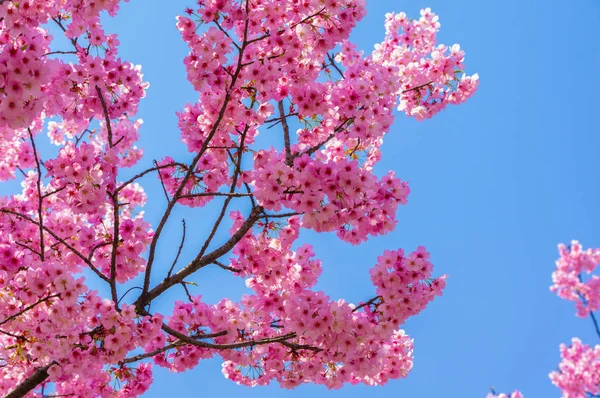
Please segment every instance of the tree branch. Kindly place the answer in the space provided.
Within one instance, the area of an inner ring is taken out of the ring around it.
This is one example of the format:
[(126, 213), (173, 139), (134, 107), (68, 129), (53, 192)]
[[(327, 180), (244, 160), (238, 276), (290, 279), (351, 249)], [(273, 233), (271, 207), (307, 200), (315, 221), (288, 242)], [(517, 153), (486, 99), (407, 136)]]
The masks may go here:
[(278, 108), (280, 116), (280, 121), (282, 125), (283, 129), (284, 137), (284, 142), (286, 158), (286, 164), (290, 167), (292, 167), (294, 158), (291, 152), (290, 134), (289, 127), (285, 114), (283, 99), (278, 102)]
[(228, 105), (231, 99), (230, 91), (236, 83), (242, 68), (242, 62), (244, 50), (248, 44), (247, 38), (248, 28), (248, 18), (246, 18), (244, 30), (243, 42), (239, 51), (237, 68), (233, 74), (229, 88), (226, 92), (224, 100), (220, 110), (211, 130), (202, 145), (199, 152), (192, 161), (187, 172), (169, 203), (161, 219), (150, 244), (148, 259), (145, 272), (143, 290), (138, 302), (149, 302), (146, 297), (150, 287), (150, 277), (155, 257), (156, 245), (163, 229), (175, 205), (179, 199), (198, 162), (209, 146), (212, 139), (216, 133), (224, 116)]
[(30, 305), (26, 307), (20, 311), (12, 315), (0, 322), (0, 326), (1, 326), (17, 318), (17, 317), (34, 308), (38, 305), (51, 299), (59, 296), (59, 294), (55, 294), (46, 297), (37, 301), (37, 302)]
[(30, 128), (28, 128), (29, 137), (31, 142), (37, 169), (37, 181), (38, 205), (37, 212), (38, 210), (39, 227), (40, 253), (39, 253), (41, 261), (44, 261), (45, 257), (44, 236), (43, 215), (43, 198), (41, 190), (41, 169), (40, 162), (33, 135)]
[(294, 332), (284, 335), (256, 340), (252, 340), (235, 343), (222, 344), (210, 343), (196, 340), (185, 334), (179, 332), (163, 323), (162, 330), (186, 343), (200, 347), (205, 348), (217, 349), (221, 350), (228, 349), (235, 349), (260, 345), (282, 342), (296, 337), (296, 333)]
[(231, 250), (244, 236), (252, 227), (259, 218), (261, 213), (264, 209), (259, 205), (253, 209), (248, 218), (236, 232), (231, 236), (229, 240), (220, 247), (209, 253), (201, 257), (197, 257), (182, 269), (170, 278), (164, 280), (151, 290), (139, 297), (134, 304), (138, 313), (143, 313), (145, 305), (149, 303), (155, 298), (171, 287), (182, 282), (187, 277), (206, 265), (210, 264)]
[[(43, 229), (56, 240), (60, 243), (64, 245), (74, 254), (82, 260), (85, 264), (89, 266), (92, 271), (97, 274), (100, 278), (106, 282), (110, 282), (109, 278), (104, 275), (92, 264), (90, 259), (87, 258), (76, 249), (64, 240), (57, 235), (50, 229), (43, 225)], [(12, 210), (0, 208), (0, 212), (7, 214), (11, 214), (22, 218), (27, 221), (32, 223), (35, 225), (39, 225), (39, 223), (29, 217), (25, 215)]]
[(167, 280), (171, 275), (176, 264), (178, 260), (184, 245), (186, 234), (186, 224), (185, 219), (182, 219), (182, 226), (183, 230), (182, 237), (178, 250), (178, 251), (170, 269), (167, 275)]
[(331, 62), (331, 66), (340, 74), (343, 79), (345, 79), (345, 77), (343, 73), (339, 67), (337, 65), (333, 56), (329, 53), (327, 53), (327, 56), (330, 62)]
[(353, 309), (352, 312), (355, 312), (364, 307), (369, 305), (374, 304), (379, 300), (383, 298), (380, 296), (376, 296), (366, 302), (362, 303)]
[(102, 107), (104, 115), (107, 131), (109, 149), (113, 147), (113, 137), (112, 128), (109, 116), (107, 105), (102, 93), (100, 87), (96, 85), (95, 88), (98, 94)]
[(53, 365), (58, 363), (54, 361), (47, 365), (37, 368), (33, 374), (23, 381), (3, 398), (21, 398), (26, 396), (30, 392), (43, 382), (49, 377), (47, 370)]

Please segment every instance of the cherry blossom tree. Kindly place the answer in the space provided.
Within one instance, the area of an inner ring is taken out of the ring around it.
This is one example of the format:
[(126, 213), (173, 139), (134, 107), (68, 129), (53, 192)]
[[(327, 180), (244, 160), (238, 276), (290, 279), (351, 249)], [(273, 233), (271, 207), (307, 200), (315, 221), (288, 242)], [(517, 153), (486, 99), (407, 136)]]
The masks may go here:
[[(576, 315), (581, 318), (590, 317), (596, 333), (600, 339), (600, 327), (594, 312), (600, 308), (600, 276), (593, 274), (600, 263), (600, 248), (584, 250), (578, 241), (572, 241), (570, 246), (562, 244), (558, 246), (559, 258), (556, 262), (557, 267), (552, 276), (553, 284), (550, 289), (563, 299), (576, 302)], [(600, 396), (600, 344), (591, 347), (575, 337), (571, 341), (571, 345), (561, 344), (560, 349), (561, 361), (557, 369), (549, 374), (552, 383), (562, 391), (562, 398), (587, 398)], [(497, 394), (493, 391), (487, 398), (507, 398), (505, 394)], [(516, 391), (508, 398), (522, 398), (520, 392)]]
[[(300, 229), (335, 233), (341, 241), (357, 244), (395, 229), (397, 205), (406, 204), (410, 186), (391, 171), (381, 177), (373, 174), (385, 133), (391, 128), (394, 108), (420, 121), (432, 117), (448, 104), (460, 104), (475, 92), (479, 77), (463, 74), (463, 50), (436, 43), (438, 17), (426, 8), (416, 20), (402, 13), (386, 14), (384, 40), (368, 55), (347, 40), (352, 29), (365, 14), (365, 0), (200, 0), (177, 18), (177, 26), (190, 51), (184, 60), (189, 82), (198, 93), (198, 100), (178, 112), (181, 139), (189, 151), (188, 159), (174, 159), (167, 154), (141, 168), (146, 160), (136, 144), (143, 121), (134, 117), (148, 87), (139, 67), (118, 57), (119, 38), (103, 29), (100, 14), (116, 15), (120, 0), (0, 0), (0, 181), (19, 179), (22, 191), (0, 199), (0, 393), (7, 397), (45, 397), (45, 391), (77, 397), (138, 396), (150, 388), (153, 364), (178, 372), (194, 368), (202, 359), (221, 356), (224, 376), (247, 386), (264, 385), (275, 379), (284, 389), (310, 382), (336, 389), (346, 383), (382, 384), (407, 375), (412, 366), (413, 342), (400, 327), (409, 316), (419, 313), (445, 287), (445, 276), (434, 277), (426, 248), (385, 250), (371, 270), (372, 299), (355, 305), (314, 290), (322, 265), (310, 245), (299, 242)], [(201, 217), (211, 223), (209, 235), (194, 243), (199, 249), (193, 258), (181, 258), (186, 228), (173, 263), (158, 261), (157, 247), (176, 207), (202, 208), (210, 202), (219, 202), (220, 212)], [(243, 279), (250, 290), (238, 303), (226, 298), (212, 305), (188, 290), (188, 279), (206, 267), (218, 267)], [(141, 210), (147, 202), (141, 183), (152, 176), (161, 182), (166, 200), (151, 207), (162, 215), (156, 225), (149, 224)], [(184, 288), (188, 299), (172, 302), (170, 313), (154, 312), (149, 304), (175, 287)], [(259, 148), (254, 141), (261, 130), (274, 128), (280, 133), (270, 148)], [(66, 38), (66, 47), (58, 47), (49, 33), (50, 25)], [(228, 217), (233, 221), (227, 239), (218, 241)], [(106, 298), (92, 287), (105, 286)], [(58, 151), (42, 151), (52, 143)]]

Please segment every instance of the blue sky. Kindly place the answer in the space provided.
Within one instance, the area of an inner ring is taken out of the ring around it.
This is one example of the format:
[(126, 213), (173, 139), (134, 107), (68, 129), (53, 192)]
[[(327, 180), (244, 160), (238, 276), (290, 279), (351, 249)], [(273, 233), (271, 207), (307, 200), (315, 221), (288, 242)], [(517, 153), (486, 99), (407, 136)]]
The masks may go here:
[[(367, 272), (383, 249), (426, 247), (430, 250), (437, 274), (449, 273), (447, 289), (424, 312), (408, 321), (404, 328), (415, 340), (415, 366), (408, 378), (379, 387), (348, 386), (338, 391), (307, 385), (288, 392), (275, 385), (251, 389), (235, 385), (222, 377), (219, 359), (206, 361), (185, 374), (172, 374), (155, 366), (155, 383), (145, 397), (183, 396), (304, 397), (361, 397), (368, 393), (378, 397), (484, 397), (491, 384), (500, 392), (518, 388), (529, 397), (560, 397), (560, 391), (550, 384), (547, 374), (559, 363), (558, 345), (578, 335), (588, 343), (597, 343), (590, 320), (574, 317), (574, 306), (548, 292), (558, 243), (578, 239), (586, 246), (600, 246), (600, 217), (597, 155), (600, 145), (595, 94), (600, 64), (600, 3), (594, 0), (566, 1), (452, 1), (434, 0), (409, 2), (369, 0), (367, 16), (352, 35), (359, 47), (368, 51), (383, 38), (384, 13), (401, 10), (415, 17), (421, 8), (429, 7), (441, 17), (440, 43), (459, 43), (466, 52), (467, 73), (479, 72), (481, 83), (478, 93), (463, 106), (449, 108), (433, 119), (420, 123), (399, 115), (385, 142), (378, 174), (393, 168), (401, 179), (410, 181), (412, 190), (408, 205), (400, 208), (398, 230), (357, 247), (339, 242), (333, 235), (302, 233), (302, 239), (311, 242), (325, 266), (319, 287), (335, 299), (343, 297), (356, 302), (370, 297), (373, 292)], [(107, 21), (107, 31), (119, 33), (121, 57), (143, 66), (144, 75), (151, 85), (137, 115), (144, 119), (140, 143), (147, 151), (142, 166), (166, 155), (190, 159), (180, 140), (174, 112), (197, 97), (186, 80), (182, 59), (188, 52), (175, 27), (175, 16), (194, 0), (172, 0), (156, 6), (136, 0), (123, 5), (119, 16)], [(176, 213), (159, 247), (159, 260), (169, 265), (179, 242), (181, 216), (188, 220), (188, 245), (183, 255), (192, 256), (215, 216), (211, 206), (205, 210)], [(243, 282), (221, 270), (205, 269), (197, 278), (197, 290), (209, 301), (215, 301), (224, 295), (238, 297), (246, 291)], [(146, 208), (147, 217), (156, 226), (165, 202), (156, 179), (144, 180), (153, 206)], [(174, 292), (168, 299), (157, 302), (153, 309), (167, 309), (169, 300), (182, 292)]]

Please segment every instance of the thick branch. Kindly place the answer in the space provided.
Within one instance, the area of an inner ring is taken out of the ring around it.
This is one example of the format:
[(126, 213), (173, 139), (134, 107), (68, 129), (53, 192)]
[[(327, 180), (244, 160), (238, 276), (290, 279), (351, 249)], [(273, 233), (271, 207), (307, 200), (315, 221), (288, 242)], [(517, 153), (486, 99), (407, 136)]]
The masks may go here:
[(112, 128), (106, 102), (102, 94), (101, 90), (99, 86), (96, 86), (95, 88), (98, 94), (102, 107), (104, 115), (107, 131), (109, 148), (113, 148), (113, 139)]
[(289, 127), (285, 114), (283, 100), (279, 100), (278, 103), (278, 108), (280, 116), (280, 120), (283, 128), (284, 138), (284, 142), (286, 158), (286, 163), (289, 167), (293, 167), (293, 156), (291, 152), (290, 134)]
[(4, 397), (6, 398), (21, 398), (25, 396), (39, 385), (45, 381), (49, 376), (47, 371), (51, 366), (57, 364), (54, 361), (49, 364), (45, 366), (36, 369), (34, 373), (22, 382)]

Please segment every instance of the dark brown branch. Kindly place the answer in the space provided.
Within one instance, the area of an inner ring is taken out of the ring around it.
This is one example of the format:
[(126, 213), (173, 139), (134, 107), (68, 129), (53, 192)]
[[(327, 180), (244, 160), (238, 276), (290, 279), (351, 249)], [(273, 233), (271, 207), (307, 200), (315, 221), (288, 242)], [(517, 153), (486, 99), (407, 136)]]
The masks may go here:
[(325, 140), (321, 142), (317, 145), (296, 156), (300, 156), (304, 154), (308, 154), (310, 156), (320, 149), (328, 142), (336, 136), (334, 135), (344, 130), (345, 126), (350, 122), (350, 123), (355, 119), (351, 118), (349, 118), (344, 121), (337, 127), (333, 130), (335, 131), (329, 135)]
[(160, 165), (156, 165), (156, 167), (154, 167), (144, 170), (120, 185), (120, 186), (114, 191), (119, 192), (130, 184), (134, 182), (138, 179), (142, 177), (151, 172), (159, 170), (165, 168), (169, 168), (179, 166), (187, 167), (186, 166), (180, 163), (169, 163), (171, 164)]
[[(118, 301), (118, 296), (116, 282), (116, 271), (117, 251), (119, 243), (119, 230), (120, 220), (118, 200), (118, 192), (116, 191), (109, 193), (111, 198), (113, 210), (113, 236), (110, 266), (110, 286), (112, 298), (115, 303)], [(102, 106), (107, 131), (107, 135), (109, 148), (114, 147), (112, 127), (106, 102), (99, 86), (95, 86), (96, 90)], [(114, 177), (116, 186), (116, 174)]]
[(46, 198), (63, 190), (66, 188), (66, 185), (61, 188), (59, 188), (55, 190), (48, 192), (43, 195), (42, 194), (42, 198)]
[(308, 345), (303, 345), (291, 343), (286, 341), (283, 341), (279, 343), (291, 349), (294, 354), (297, 350), (301, 350), (303, 349), (312, 351), (316, 352), (320, 352), (324, 350), (323, 349), (316, 347)]
[(30, 251), (40, 257), (42, 256), (41, 253), (25, 244), (21, 243), (22, 242), (15, 241), (14, 243), (19, 246), (24, 248)]
[(252, 196), (252, 194), (246, 193), (240, 193), (232, 192), (234, 193), (220, 192), (200, 192), (202, 193), (188, 194), (182, 195), (181, 194), (180, 199), (200, 197), (215, 196), (223, 197), (236, 198)]
[(119, 242), (119, 227), (120, 221), (118, 201), (118, 193), (115, 192), (111, 195), (113, 208), (113, 237), (111, 254), (110, 271), (110, 284), (111, 294), (112, 298), (115, 303), (118, 301), (118, 296), (116, 282), (116, 271), (117, 253)]
[(41, 168), (37, 150), (33, 136), (30, 128), (28, 128), (28, 131), (34, 155), (37, 171), (37, 181), (36, 181), (38, 197), (38, 206), (37, 206), (39, 225), (40, 253), (40, 259), (44, 262), (45, 256), (44, 237), (43, 214), (43, 198), (41, 190)]
[(162, 330), (186, 343), (200, 347), (205, 348), (224, 350), (225, 349), (235, 349), (282, 342), (297, 337), (295, 332), (280, 336), (255, 340), (251, 340), (235, 343), (221, 344), (204, 342), (196, 340), (185, 334), (179, 332), (163, 323)]
[(295, 28), (297, 26), (304, 23), (313, 18), (316, 16), (317, 16), (324, 12), (326, 9), (324, 6), (323, 8), (316, 12), (306, 17), (300, 21), (290, 26), (290, 30)]
[[(275, 125), (281, 122), (281, 117), (275, 117), (270, 119), (265, 120), (264, 124), (276, 122), (275, 123)], [(294, 116), (298, 116), (298, 114), (297, 112), (293, 112), (284, 116), (286, 118)], [(271, 125), (269, 128), (272, 127)]]
[(252, 227), (259, 218), (263, 210), (262, 206), (258, 206), (253, 209), (248, 218), (236, 232), (230, 238), (227, 242), (218, 248), (202, 257), (197, 257), (182, 269), (170, 278), (164, 280), (151, 290), (139, 297), (135, 304), (138, 313), (144, 313), (144, 306), (151, 302), (155, 298), (171, 287), (182, 282), (186, 278), (198, 270), (207, 265), (212, 263), (223, 255), (230, 251), (243, 237)]
[(280, 116), (280, 121), (282, 125), (284, 136), (284, 143), (286, 159), (286, 164), (290, 167), (292, 167), (294, 158), (291, 152), (291, 147), (289, 126), (286, 120), (284, 107), (283, 100), (279, 100), (278, 103), (278, 108)]
[(8, 336), (15, 338), (15, 339), (23, 341), (28, 341), (26, 342), (30, 341), (23, 336), (19, 336), (12, 333), (8, 332), (5, 331), (0, 329), (0, 333), (1, 333)]
[(45, 56), (59, 54), (64, 54), (62, 55), (71, 54), (75, 54), (76, 56), (77, 52), (75, 51), (52, 51), (42, 55)]
[(214, 22), (218, 29), (228, 37), (231, 41), (231, 42), (236, 48), (239, 52), (241, 49), (241, 48), (238, 43), (236, 43), (234, 39), (230, 36), (229, 32), (222, 27), (216, 19), (211, 22)]
[(331, 62), (331, 66), (340, 74), (343, 79), (345, 78), (345, 77), (343, 73), (339, 67), (337, 65), (334, 58), (331, 54), (327, 53), (327, 56), (330, 62)]
[(136, 289), (140, 289), (141, 291), (141, 287), (135, 286), (130, 288), (121, 296), (121, 297), (116, 303), (118, 307), (118, 305), (128, 293)]
[(366, 302), (362, 303), (353, 309), (352, 312), (355, 312), (366, 306), (368, 306), (372, 304), (374, 304), (379, 300), (383, 298), (380, 296), (376, 296)]
[(415, 91), (427, 86), (431, 85), (434, 82), (430, 81), (429, 82), (413, 87), (409, 89), (403, 90), (402, 93), (406, 93), (411, 91)]
[(266, 214), (266, 213), (261, 216), (261, 218), (284, 218), (291, 217), (304, 214), (305, 213), (291, 212), (290, 213), (272, 214)]
[(99, 86), (96, 86), (95, 88), (98, 94), (102, 107), (107, 130), (108, 142), (109, 148), (113, 148), (113, 136), (111, 123), (106, 102)]
[[(210, 144), (211, 141), (220, 126), (231, 98), (230, 92), (236, 83), (242, 68), (242, 62), (244, 50), (248, 44), (247, 37), (249, 20), (246, 18), (243, 37), (243, 42), (238, 55), (238, 65), (232, 77), (231, 82), (224, 98), (223, 103), (211, 130), (202, 145), (198, 153), (191, 162), (187, 172), (173, 196), (169, 202), (156, 230), (150, 245), (148, 258), (144, 280), (143, 291), (140, 297), (137, 301), (139, 303), (149, 303), (148, 296), (150, 285), (150, 278), (155, 256), (156, 246), (159, 238), (166, 223), (169, 218), (174, 207), (186, 186), (193, 173), (196, 166)], [(182, 278), (177, 282), (182, 282)]]
[[(237, 151), (237, 159), (233, 160), (234, 168), (233, 175), (229, 193), (230, 195), (234, 194), (240, 172), (245, 139), (249, 126), (246, 125), (240, 137), (240, 145)], [(221, 223), (225, 216), (227, 208), (233, 197), (229, 195), (225, 200), (220, 213), (208, 237), (204, 243), (197, 257), (201, 257), (204, 255), (216, 233)]]
[(178, 251), (170, 269), (167, 275), (167, 279), (169, 279), (178, 260), (182, 251), (184, 245), (186, 234), (186, 224), (185, 219), (182, 219), (182, 227), (183, 229), (182, 238), (179, 246)]
[(170, 349), (182, 346), (188, 344), (179, 340), (175, 342), (167, 345), (161, 348), (153, 350), (153, 351), (142, 354), (137, 355), (129, 358), (126, 358), (118, 364), (126, 364), (135, 362), (139, 361), (143, 359), (150, 358), (154, 356), (162, 353)]
[(194, 301), (187, 287), (187, 283), (185, 282), (181, 282), (182, 287), (183, 287), (186, 294), (188, 298), (188, 299), (192, 304)]
[(218, 261), (214, 261), (213, 263), (221, 268), (232, 272), (235, 272), (238, 273), (243, 271), (240, 269), (229, 266), (227, 266), (222, 263)]
[[(160, 183), (163, 190), (163, 192), (168, 203), (170, 200), (170, 198), (162, 176), (159, 172), (158, 174)], [(158, 168), (158, 164), (156, 160), (154, 162), (156, 168)]]
[(30, 392), (35, 389), (38, 385), (42, 383), (49, 377), (48, 370), (53, 365), (58, 363), (54, 361), (47, 365), (37, 368), (34, 373), (24, 380), (3, 398), (21, 398), (26, 396)]

